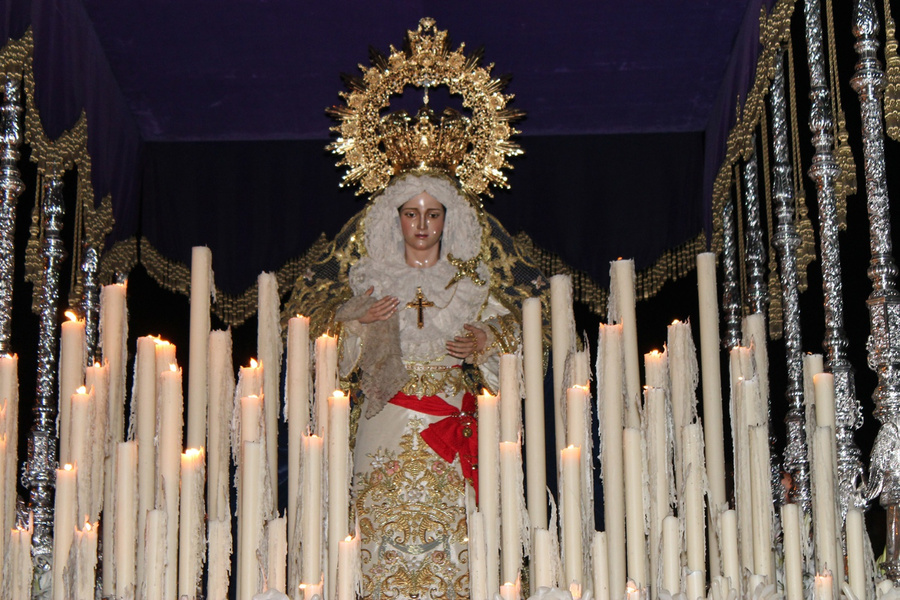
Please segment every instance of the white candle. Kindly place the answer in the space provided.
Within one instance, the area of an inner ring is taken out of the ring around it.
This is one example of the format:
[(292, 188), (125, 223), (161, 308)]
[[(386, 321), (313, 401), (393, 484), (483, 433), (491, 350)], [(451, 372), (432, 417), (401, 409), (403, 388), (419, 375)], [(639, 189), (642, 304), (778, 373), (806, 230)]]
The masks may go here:
[[(150, 336), (137, 338), (137, 349), (134, 367), (134, 380), (131, 409), (132, 414), (129, 438), (138, 442), (138, 454), (137, 533), (138, 537), (137, 556), (137, 591), (144, 589), (145, 573), (150, 564), (143, 556), (148, 545), (146, 538), (146, 521), (148, 512), (155, 508), (157, 471), (155, 439), (157, 414), (157, 378), (155, 350), (158, 341)], [(107, 530), (104, 526), (104, 537)]]
[(852, 508), (847, 511), (846, 525), (847, 560), (848, 570), (848, 581), (851, 589), (856, 597), (861, 600), (867, 597), (868, 580), (866, 570), (865, 536), (866, 534), (863, 514), (858, 508)]
[[(278, 409), (281, 404), (280, 399), (281, 365), (283, 351), (280, 314), (280, 304), (277, 281), (274, 273), (264, 273), (258, 276), (258, 335), (257, 339), (258, 355), (264, 369), (263, 376), (264, 420), (265, 418), (267, 467), (270, 481), (277, 482), (278, 476), (277, 442), (278, 422)], [(272, 483), (271, 504), (266, 510), (270, 514), (277, 510), (278, 502), (278, 484)]]
[(553, 379), (555, 436), (556, 444), (556, 457), (565, 445), (565, 420), (563, 401), (565, 392), (564, 384), (565, 367), (567, 356), (576, 349), (574, 318), (572, 304), (572, 287), (570, 275), (554, 275), (550, 280), (551, 304), (552, 365)]
[(190, 448), (181, 454), (181, 507), (179, 528), (178, 579), (178, 598), (186, 597), (190, 600), (197, 597), (202, 569), (202, 551), (204, 543), (204, 516), (203, 491), (205, 480), (205, 458), (203, 449)]
[(660, 388), (646, 388), (644, 407), (644, 441), (646, 448), (645, 464), (648, 477), (649, 505), (645, 508), (649, 518), (649, 543), (650, 581), (651, 589), (655, 589), (655, 574), (659, 573), (661, 539), (664, 519), (673, 512), (671, 508), (674, 489), (674, 480), (672, 470), (672, 447), (665, 390)]
[(627, 575), (630, 580), (634, 581), (637, 587), (643, 587), (649, 583), (646, 574), (647, 547), (644, 535), (643, 475), (643, 454), (641, 446), (641, 435), (638, 429), (627, 427), (623, 433), (623, 443), (625, 463), (624, 467), (626, 522)]
[(337, 590), (337, 600), (355, 600), (356, 596), (357, 583), (359, 570), (359, 539), (348, 536), (346, 539), (339, 541), (338, 575)]
[(484, 516), (486, 583), (488, 590), (499, 590), (499, 554), (500, 536), (499, 475), (499, 412), (498, 399), (485, 391), (478, 399), (478, 480), (479, 484), (478, 499), (479, 509)]
[(673, 596), (681, 592), (681, 585), (680, 581), (681, 569), (680, 551), (681, 547), (681, 538), (680, 527), (677, 517), (670, 515), (663, 520), (662, 545), (662, 578), (661, 587)]
[(286, 571), (287, 545), (287, 521), (285, 517), (279, 517), (269, 521), (266, 525), (266, 533), (268, 569), (267, 574), (267, 588), (283, 592), (287, 592)]
[(208, 546), (209, 554), (207, 574), (207, 599), (212, 600), (227, 600), (230, 578), (232, 547), (231, 516), (223, 520), (210, 520), (208, 524)]
[(561, 450), (562, 492), (562, 511), (565, 587), (567, 588), (574, 583), (579, 585), (584, 584), (582, 547), (581, 482), (581, 451), (579, 447), (570, 446)]
[(644, 354), (645, 381), (645, 385), (649, 387), (655, 387), (664, 389), (668, 389), (668, 364), (667, 366), (668, 357), (666, 351), (652, 350), (651, 352)]
[(166, 538), (165, 598), (175, 598), (177, 591), (178, 544), (178, 529), (181, 457), (183, 442), (183, 407), (182, 374), (181, 369), (172, 364), (168, 370), (160, 374), (159, 383), (159, 428), (157, 432), (159, 451), (158, 462), (159, 482), (156, 505), (165, 508), (167, 525)]
[[(685, 493), (684, 497), (686, 550), (686, 566), (691, 571), (698, 572), (701, 581), (705, 582), (706, 553), (705, 542), (705, 529), (703, 487), (705, 476), (703, 460), (702, 434), (699, 424), (695, 423), (686, 426), (682, 429), (685, 464)], [(689, 598), (693, 598), (691, 594), (690, 579), (688, 579), (687, 587)]]
[(767, 427), (763, 425), (750, 426), (749, 438), (750, 446), (751, 491), (753, 552), (754, 573), (766, 578), (767, 583), (775, 583), (774, 558), (772, 540), (776, 538), (773, 527), (772, 500), (770, 477), (770, 462)]
[(61, 324), (61, 332), (59, 365), (59, 434), (60, 440), (59, 459), (61, 463), (72, 462), (71, 455), (71, 398), (78, 388), (84, 385), (84, 371), (86, 364), (85, 351), (85, 320), (77, 318), (74, 312), (66, 311), (67, 320)]
[(79, 470), (76, 485), (76, 518), (78, 522), (90, 518), (92, 512), (91, 501), (92, 450), (91, 446), (93, 431), (92, 399), (83, 386), (73, 393), (70, 400), (70, 430), (69, 461)]
[[(723, 419), (722, 410), (719, 329), (715, 253), (702, 253), (697, 255), (698, 290), (700, 330), (701, 373), (706, 463), (709, 489), (709, 502), (716, 510), (711, 512), (711, 517), (724, 508), (726, 501)], [(716, 548), (710, 541), (711, 566), (715, 567), (718, 562)], [(710, 540), (716, 539), (710, 527)]]
[(299, 588), (302, 600), (311, 600), (317, 597), (321, 600), (323, 600), (323, 584), (310, 584), (300, 583)]
[(255, 395), (252, 395), (240, 398), (240, 442), (251, 441), (262, 441), (262, 433), (264, 429), (263, 416), (263, 399)]
[(693, 570), (695, 571), (689, 571), (686, 576), (686, 582), (687, 600), (701, 600), (706, 597), (705, 588), (705, 580), (704, 571)]
[(77, 469), (69, 463), (56, 470), (56, 487), (54, 513), (54, 528), (52, 566), (52, 600), (64, 600), (65, 594), (63, 576), (73, 539), (76, 519), (76, 485)]
[(0, 470), (3, 474), (0, 484), (0, 526), (13, 528), (16, 517), (16, 491), (18, 472), (17, 447), (18, 433), (18, 402), (17, 355), (4, 354), (0, 356), (0, 436), (4, 436), (5, 442), (4, 460), (0, 466)]
[(599, 328), (598, 353), (598, 398), (600, 402), (602, 447), (601, 459), (604, 495), (604, 509), (608, 548), (610, 598), (622, 598), (625, 593), (626, 569), (625, 533), (624, 469), (622, 447), (617, 441), (622, 439), (624, 402), (622, 391), (623, 364), (622, 359), (622, 325), (613, 326), (600, 324)]
[(470, 516), (468, 520), (469, 577), (470, 581), (471, 598), (490, 598), (488, 591), (486, 579), (486, 571), (484, 531), (484, 520), (483, 515), (477, 508)]
[(607, 539), (606, 533), (598, 531), (594, 533), (592, 545), (593, 597), (599, 600), (606, 600), (609, 596), (609, 581), (608, 562)]
[(210, 249), (204, 246), (197, 246), (192, 248), (190, 292), (190, 322), (188, 376), (188, 408), (186, 444), (192, 448), (207, 447), (208, 366), (210, 323), (210, 302), (213, 291), (212, 255)]
[(231, 449), (231, 422), (235, 385), (232, 358), (232, 341), (230, 329), (223, 331), (219, 330), (211, 332), (209, 337), (208, 440), (209, 446), (207, 450), (207, 511), (210, 520), (223, 520), (230, 517), (230, 481), (229, 472)]
[(833, 600), (835, 590), (833, 584), (833, 578), (830, 571), (825, 571), (824, 573), (820, 573), (815, 576), (814, 596), (815, 600)]
[(751, 349), (755, 366), (755, 372), (758, 377), (761, 398), (764, 406), (768, 406), (769, 392), (767, 343), (766, 321), (764, 313), (754, 313), (744, 317), (742, 324), (742, 345)]
[(162, 509), (149, 510), (146, 516), (146, 530), (145, 534), (146, 546), (144, 553), (147, 562), (144, 580), (142, 584), (142, 595), (145, 600), (164, 600), (165, 596), (165, 559), (166, 555), (165, 542), (167, 535), (166, 511)]
[(320, 435), (324, 435), (327, 427), (328, 415), (328, 398), (338, 386), (337, 361), (337, 338), (324, 334), (315, 339), (315, 398), (316, 432)]
[(10, 533), (9, 553), (7, 559), (8, 571), (11, 577), (4, 582), (9, 592), (8, 598), (29, 598), (31, 594), (33, 567), (31, 552), (32, 548), (33, 522), (33, 515), (29, 513), (29, 520), (25, 527), (16, 526)]
[(117, 442), (116, 451), (117, 483), (115, 501), (116, 517), (114, 530), (115, 550), (115, 596), (121, 598), (136, 595), (136, 564), (137, 526), (137, 442)]
[(550, 532), (546, 529), (535, 529), (533, 532), (534, 540), (533, 585), (534, 591), (541, 587), (550, 588), (554, 587), (555, 583), (553, 575), (552, 545)]
[(626, 396), (625, 407), (625, 422), (628, 427), (640, 428), (639, 410), (641, 390), (636, 321), (634, 281), (635, 277), (634, 261), (620, 259), (611, 262), (610, 275), (610, 303), (609, 318), (610, 322), (620, 323), (623, 328), (623, 355), (624, 359)]
[(336, 589), (337, 567), (339, 548), (333, 541), (344, 539), (349, 533), (349, 511), (351, 479), (351, 458), (349, 452), (349, 398), (340, 391), (334, 391), (332, 396), (328, 398), (329, 408), (329, 418), (327, 429), (328, 454), (327, 458), (328, 472), (328, 577), (325, 582), (326, 593), (332, 595)]
[(285, 419), (288, 423), (288, 507), (287, 512), (288, 544), (288, 555), (293, 559), (289, 561), (288, 572), (288, 584), (290, 589), (295, 590), (300, 581), (299, 564), (295, 559), (299, 554), (299, 536), (294, 534), (298, 531), (299, 516), (299, 503), (301, 479), (302, 441), (309, 424), (309, 390), (310, 386), (309, 371), (309, 318), (298, 316), (290, 319), (288, 325), (287, 356), (285, 394)]
[(257, 556), (263, 528), (262, 502), (264, 481), (265, 456), (262, 442), (242, 442), (242, 469), (243, 475), (239, 503), (241, 510), (238, 522), (239, 529), (238, 574), (238, 600), (251, 600), (254, 595), (262, 590), (259, 581), (260, 566)]
[(156, 338), (155, 352), (156, 366), (156, 370), (157, 376), (169, 370), (171, 365), (177, 363), (176, 356), (176, 348), (174, 344), (162, 339)]
[(589, 397), (588, 390), (580, 386), (574, 386), (566, 389), (566, 443), (570, 446), (586, 447), (590, 430), (589, 426), (590, 412), (588, 403)]
[(836, 508), (835, 471), (834, 436), (831, 427), (816, 427), (813, 442), (813, 516), (816, 552), (816, 569), (818, 573), (841, 573), (842, 567), (841, 553), (839, 552), (840, 538), (838, 534), (838, 514)]
[[(126, 378), (127, 354), (127, 336), (128, 330), (126, 296), (127, 289), (125, 284), (112, 284), (103, 286), (100, 293), (99, 338), (103, 364), (108, 370), (108, 387), (106, 409), (107, 445), (103, 448), (104, 456), (103, 464), (97, 467), (103, 471), (103, 496), (104, 518), (105, 522), (115, 522), (115, 494), (117, 489), (116, 474), (118, 469), (115, 463), (116, 455), (115, 444), (124, 441), (125, 426)], [(115, 588), (115, 557), (104, 559), (102, 566), (103, 596), (113, 595)], [(103, 547), (109, 548), (115, 543), (113, 528), (104, 526), (102, 533)]]
[[(86, 368), (85, 385), (90, 394), (91, 400), (91, 412), (93, 421), (91, 434), (94, 440), (100, 439), (102, 443), (91, 443), (90, 448), (91, 472), (90, 476), (91, 484), (89, 522), (98, 522), (101, 508), (104, 502), (106, 468), (108, 467), (112, 476), (115, 477), (115, 455), (116, 447), (114, 443), (107, 448), (106, 441), (111, 434), (108, 430), (109, 378), (109, 364), (101, 366), (96, 363)], [(106, 517), (114, 521), (114, 508), (107, 512)], [(110, 454), (107, 466), (107, 450)], [(114, 492), (110, 499), (114, 502)]]
[(514, 442), (518, 441), (520, 425), (520, 415), (521, 395), (519, 389), (519, 369), (518, 354), (501, 354), (500, 359), (499, 375), (500, 411), (500, 442)]
[(540, 298), (528, 298), (523, 303), (523, 338), (525, 401), (525, 451), (526, 455), (527, 503), (531, 525), (536, 528), (547, 529), (546, 471), (544, 411), (544, 399), (543, 336)]
[(301, 476), (302, 486), (301, 542), (302, 546), (301, 580), (305, 582), (320, 581), (322, 571), (320, 560), (323, 522), (322, 517), (323, 482), (322, 478), (323, 470), (323, 441), (321, 437), (314, 435), (303, 435), (303, 455)]
[(723, 574), (729, 581), (731, 588), (735, 590), (740, 598), (742, 585), (738, 538), (737, 515), (735, 510), (730, 509), (720, 512), (719, 517), (719, 529), (721, 533), (721, 549)]
[[(667, 340), (669, 367), (669, 384), (673, 426), (673, 432), (680, 432), (682, 427), (694, 421), (697, 415), (696, 384), (698, 377), (698, 367), (695, 348), (692, 337), (690, 324), (676, 320), (667, 327)], [(681, 464), (682, 451), (680, 436), (676, 435), (674, 441), (675, 464)], [(681, 469), (676, 471), (676, 489), (682, 489)], [(714, 535), (709, 539), (715, 539)]]
[(815, 408), (816, 426), (822, 426), (835, 427), (835, 401), (834, 376), (829, 373), (819, 373), (813, 376), (815, 395)]
[(97, 523), (85, 522), (82, 529), (74, 531), (75, 557), (75, 575), (74, 579), (75, 585), (75, 600), (93, 600), (95, 596), (95, 585), (96, 579), (95, 572), (97, 560)]
[[(785, 593), (786, 600), (803, 600), (802, 561), (800, 517), (800, 512), (798, 504), (783, 504), (781, 508), (783, 534)], [(860, 595), (860, 599), (865, 597)]]
[(499, 446), (500, 458), (500, 483), (502, 552), (501, 581), (518, 581), (521, 558), (521, 521), (519, 513), (520, 492), (519, 483), (521, 471), (521, 459), (519, 453), (519, 447), (517, 442), (500, 442)]

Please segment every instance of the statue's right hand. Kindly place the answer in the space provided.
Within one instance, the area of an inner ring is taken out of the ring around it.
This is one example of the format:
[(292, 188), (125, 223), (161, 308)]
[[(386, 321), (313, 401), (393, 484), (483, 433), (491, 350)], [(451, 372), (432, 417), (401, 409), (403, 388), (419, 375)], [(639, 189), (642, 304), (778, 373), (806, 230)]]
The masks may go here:
[[(367, 311), (367, 312), (357, 320), (361, 323), (366, 324), (378, 321), (387, 320), (396, 313), (399, 302), (398, 298), (391, 296), (385, 296), (375, 302)], [(364, 295), (371, 296), (374, 291), (374, 285), (366, 291)]]

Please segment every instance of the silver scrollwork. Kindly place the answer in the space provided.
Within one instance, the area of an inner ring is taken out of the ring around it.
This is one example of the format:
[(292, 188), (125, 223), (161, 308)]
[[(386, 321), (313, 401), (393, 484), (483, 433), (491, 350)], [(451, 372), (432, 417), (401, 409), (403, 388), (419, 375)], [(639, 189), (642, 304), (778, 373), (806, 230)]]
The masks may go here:
[(22, 138), (21, 127), (21, 92), (22, 80), (20, 75), (7, 74), (3, 83), (3, 98), (0, 107), (0, 164), (0, 353), (11, 352), (11, 326), (15, 253), (14, 241), (15, 233), (15, 210), (18, 198), (24, 188), (17, 163), (19, 157), (18, 148)]
[(858, 506), (862, 500), (858, 488), (862, 470), (859, 450), (854, 443), (853, 434), (859, 423), (859, 405), (856, 397), (853, 370), (847, 358), (848, 341), (844, 328), (843, 296), (835, 183), (840, 171), (833, 154), (834, 143), (830, 93), (826, 77), (821, 14), (818, 0), (806, 0), (804, 4), (808, 64), (811, 78), (810, 95), (811, 100), (810, 123), (814, 153), (809, 174), (816, 184), (820, 231), (825, 315), (825, 335), (823, 343), (827, 368), (834, 376), (836, 412), (835, 423), (839, 487), (839, 500), (842, 516), (851, 506)]
[(785, 418), (786, 432), (786, 444), (784, 452), (784, 470), (791, 474), (792, 484), (790, 492), (792, 500), (800, 505), (806, 514), (811, 513), (811, 498), (808, 447), (806, 436), (803, 384), (803, 365), (799, 297), (799, 278), (796, 253), (801, 241), (794, 224), (794, 204), (789, 146), (784, 78), (784, 50), (780, 47), (776, 55), (774, 76), (770, 88), (770, 101), (772, 121), (774, 165), (773, 192), (777, 223), (773, 237), (773, 244), (779, 253), (783, 302), (783, 327), (786, 355), (787, 377), (786, 397), (788, 408)]
[(884, 86), (884, 74), (877, 56), (879, 43), (877, 37), (879, 26), (877, 14), (873, 2), (862, 0), (857, 3), (854, 16), (854, 33), (857, 39), (855, 47), (859, 58), (851, 85), (858, 94), (860, 101), (871, 256), (868, 274), (874, 287), (867, 301), (870, 317), (870, 333), (867, 345), (869, 366), (878, 375), (878, 384), (873, 395), (875, 406), (874, 414), (882, 424), (874, 445), (870, 469), (870, 497), (880, 493), (880, 502), (887, 510), (889, 518), (886, 557), (883, 567), (886, 575), (895, 581), (900, 580), (900, 540), (891, 533), (900, 530), (900, 467), (897, 435), (900, 424), (900, 299), (896, 287), (897, 268), (892, 253), (890, 210), (885, 168), (883, 116), (881, 102)]
[(753, 150), (743, 169), (744, 206), (746, 211), (745, 246), (745, 254), (747, 269), (748, 300), (751, 313), (765, 313), (768, 305), (768, 294), (765, 270), (766, 252), (763, 235), (758, 187), (758, 171), (756, 151), (756, 136), (753, 135), (751, 145)]
[(34, 421), (28, 442), (28, 457), (22, 482), (30, 491), (30, 508), (34, 515), (33, 549), (34, 573), (33, 598), (44, 598), (50, 583), (50, 573), (52, 562), (52, 539), (54, 508), (55, 469), (57, 460), (56, 445), (56, 430), (57, 396), (55, 390), (57, 366), (59, 283), (61, 264), (66, 254), (61, 234), (64, 214), (63, 183), (60, 174), (49, 174), (44, 179), (41, 211), (44, 236), (42, 249), (43, 265), (40, 299), (40, 319), (36, 395), (33, 411)]
[(99, 253), (95, 247), (86, 245), (82, 263), (82, 271), (84, 275), (82, 306), (85, 319), (85, 344), (89, 361), (93, 360), (97, 351), (99, 323), (99, 284), (98, 280), (99, 258)]
[(741, 298), (740, 294), (738, 260), (735, 199), (731, 197), (724, 207), (723, 214), (723, 248), (722, 259), (724, 275), (722, 300), (725, 325), (725, 329), (722, 342), (725, 349), (729, 350), (741, 344)]

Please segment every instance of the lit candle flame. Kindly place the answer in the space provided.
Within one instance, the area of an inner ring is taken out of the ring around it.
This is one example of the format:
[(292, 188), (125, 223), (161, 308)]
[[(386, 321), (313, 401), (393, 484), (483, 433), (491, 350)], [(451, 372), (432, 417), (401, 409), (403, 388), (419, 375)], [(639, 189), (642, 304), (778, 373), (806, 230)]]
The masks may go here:
[(64, 314), (66, 318), (70, 321), (78, 321), (78, 316), (74, 311), (70, 309), (71, 310), (66, 310)]
[(349, 535), (345, 538), (345, 540), (343, 541), (349, 542), (353, 541), (353, 536)]
[(203, 453), (202, 449), (196, 448), (188, 448), (184, 453), (188, 458), (195, 459)]
[(95, 361), (93, 366), (96, 368), (100, 368), (101, 366), (100, 362)]
[(74, 466), (72, 464), (68, 463), (67, 463), (63, 466), (63, 470), (67, 471), (71, 471), (74, 470)]
[(343, 391), (341, 390), (335, 390), (332, 395), (333, 397), (338, 398), (343, 398), (345, 395)]
[(171, 372), (175, 372), (177, 371), (177, 367), (176, 364), (172, 363), (170, 363), (169, 368)]
[(84, 386), (80, 386), (80, 387), (76, 389), (76, 393), (79, 394), (87, 394), (87, 388)]
[(672, 325), (675, 325), (680, 324), (680, 320), (679, 319), (675, 319), (674, 321), (673, 319)]
[(170, 345), (170, 341), (164, 340), (160, 337), (151, 335), (147, 337), (149, 337), (154, 340), (155, 344), (161, 346), (166, 346)]
[(251, 358), (249, 367), (252, 368), (258, 368), (259, 364), (255, 358)]
[(660, 352), (657, 350), (655, 349), (647, 353), (651, 356), (656, 357), (660, 355)]

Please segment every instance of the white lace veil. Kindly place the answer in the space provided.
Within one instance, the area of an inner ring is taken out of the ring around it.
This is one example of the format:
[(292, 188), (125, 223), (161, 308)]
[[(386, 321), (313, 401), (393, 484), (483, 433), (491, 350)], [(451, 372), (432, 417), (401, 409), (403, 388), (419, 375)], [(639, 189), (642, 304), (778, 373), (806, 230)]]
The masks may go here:
[(367, 254), (372, 260), (393, 263), (405, 263), (405, 254), (398, 209), (409, 200), (422, 192), (426, 192), (438, 200), (446, 208), (446, 214), (441, 245), (441, 258), (446, 259), (447, 254), (452, 254), (455, 259), (469, 260), (479, 254), (482, 243), (482, 228), (475, 208), (450, 180), (437, 175), (412, 173), (396, 179), (380, 194), (373, 198), (364, 218), (365, 237), (364, 242)]

